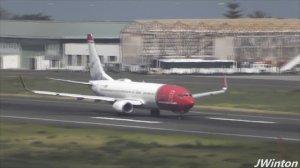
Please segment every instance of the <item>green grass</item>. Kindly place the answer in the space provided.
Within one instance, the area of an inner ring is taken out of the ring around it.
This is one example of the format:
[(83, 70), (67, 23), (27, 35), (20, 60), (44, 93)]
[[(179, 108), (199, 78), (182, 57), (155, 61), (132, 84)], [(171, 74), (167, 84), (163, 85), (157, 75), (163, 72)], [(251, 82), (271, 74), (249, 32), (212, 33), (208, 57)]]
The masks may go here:
[(139, 168), (143, 167), (147, 168), (160, 167), (164, 168), (201, 167), (211, 168), (215, 167), (230, 168), (253, 167), (259, 158), (270, 158), (290, 160), (299, 160), (300, 156), (299, 148), (300, 144), (296, 143), (280, 141), (274, 142), (249, 140), (241, 139), (211, 138), (188, 135), (169, 135), (154, 133), (149, 134), (145, 133), (114, 130), (99, 128), (82, 128), (69, 126), (61, 127), (50, 125), (43, 125), (28, 123), (18, 123), (5, 121), (1, 123), (0, 150), (0, 167), (20, 168), (61, 167), (83, 168), (87, 167), (91, 168), (95, 167), (112, 168)]
[[(215, 107), (218, 109), (224, 109), (240, 111), (259, 112), (273, 113), (288, 114), (293, 114), (300, 115), (300, 88), (296, 90), (289, 88), (260, 87), (246, 87), (236, 86), (234, 87), (230, 87), (226, 93), (221, 95), (205, 97), (201, 99), (197, 99), (196, 107), (203, 108), (208, 108)], [(200, 86), (189, 84), (191, 85), (186, 85), (187, 88), (191, 88), (191, 92), (213, 90), (211, 87), (207, 86), (199, 87)]]
[[(67, 84), (63, 82), (56, 81), (42, 78), (25, 78), (23, 77), (26, 84), (28, 88), (38, 90), (45, 90), (54, 91), (67, 92), (65, 93), (71, 92), (87, 94), (92, 94), (92, 93), (88, 87), (83, 85), (77, 84)], [(16, 94), (23, 95), (21, 94), (27, 95), (32, 94), (24, 90), (19, 79), (20, 78), (13, 77), (9, 78), (1, 77), (0, 93), (3, 94)]]
[[(279, 88), (262, 86), (258, 88), (256, 87), (248, 87), (237, 86), (233, 87), (230, 87), (227, 93), (221, 95), (204, 97), (205, 98), (198, 99), (195, 108), (206, 109), (220, 109), (225, 110), (227, 109), (231, 111), (243, 111), (267, 113), (289, 114), (293, 114), (300, 115), (300, 88), (297, 90), (289, 88)], [(76, 84), (68, 84), (61, 82), (39, 78), (28, 78), (28, 77), (24, 79), (30, 89), (56, 91), (70, 93), (93, 94), (87, 86)], [(7, 77), (1, 76), (0, 95), (21, 96), (38, 96), (25, 91), (22, 87), (18, 78), (14, 77)], [(217, 88), (213, 86), (202, 84), (201, 85), (194, 83), (196, 84), (183, 84), (184, 87), (189, 88), (192, 93), (211, 90), (215, 90)]]
[(210, 97), (202, 100), (203, 101), (198, 103), (201, 107), (201, 104), (206, 105), (233, 108), (249, 109), (266, 111), (281, 112), (286, 112), (291, 113), (300, 114), (300, 104), (299, 106), (300, 98), (300, 93), (295, 91), (285, 90), (276, 90), (260, 88), (254, 89), (240, 89), (236, 88), (231, 90), (225, 95), (220, 95), (220, 99), (216, 100)]
[[(128, 167), (132, 168), (173, 167), (171, 168), (201, 167), (214, 168), (212, 167), (232, 168), (253, 167), (259, 158), (270, 158), (290, 160), (300, 160), (299, 143), (280, 141), (262, 141), (239, 139), (219, 138), (199, 137), (201, 136), (149, 133), (131, 132), (114, 129), (114, 130), (99, 128), (83, 128), (68, 126), (64, 127), (51, 125), (44, 125), (25, 123), (17, 123), (5, 121), (1, 121), (0, 126), (0, 167), (25, 167), (35, 168), (44, 167), (63, 167), (86, 168), (84, 167), (123, 168)], [(292, 114), (300, 114), (300, 95), (299, 90), (292, 90), (288, 88), (280, 89), (264, 87), (260, 88), (248, 87), (232, 87), (227, 94), (200, 99), (197, 103), (200, 107), (227, 109), (237, 109), (256, 110), (266, 112)], [(39, 78), (31, 78), (25, 77), (25, 81), (30, 88), (34, 89), (75, 93), (92, 94), (88, 87), (82, 85), (68, 84), (61, 82)], [(0, 91), (0, 95), (21, 96), (37, 96), (25, 91), (17, 78), (1, 76)], [(215, 90), (215, 86), (191, 84), (186, 84), (185, 87), (189, 88), (193, 92), (200, 91)]]

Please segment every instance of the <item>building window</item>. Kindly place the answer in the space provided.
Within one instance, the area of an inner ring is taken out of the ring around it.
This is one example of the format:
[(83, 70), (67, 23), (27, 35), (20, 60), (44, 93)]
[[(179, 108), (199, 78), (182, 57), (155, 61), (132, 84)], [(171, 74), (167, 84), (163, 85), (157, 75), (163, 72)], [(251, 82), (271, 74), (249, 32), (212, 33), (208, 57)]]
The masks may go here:
[(104, 56), (103, 55), (99, 55), (100, 62), (103, 64), (104, 64)]
[(58, 67), (58, 60), (51, 60), (51, 67)]
[(72, 64), (72, 55), (67, 55), (68, 61), (68, 65), (71, 66)]
[(82, 64), (82, 56), (81, 55), (77, 55), (77, 66), (81, 66)]
[(86, 65), (89, 65), (89, 55), (87, 55), (86, 58)]
[(109, 57), (109, 62), (116, 62), (117, 59), (116, 58), (118, 57), (114, 56), (109, 56), (108, 59)]

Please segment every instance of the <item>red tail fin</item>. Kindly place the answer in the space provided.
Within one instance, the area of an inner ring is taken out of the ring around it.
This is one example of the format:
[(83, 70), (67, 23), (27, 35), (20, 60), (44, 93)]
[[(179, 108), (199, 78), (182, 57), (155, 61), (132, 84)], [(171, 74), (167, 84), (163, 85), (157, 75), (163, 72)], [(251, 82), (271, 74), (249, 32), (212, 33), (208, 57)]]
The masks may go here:
[(90, 42), (88, 43), (93, 42), (94, 42), (94, 39), (92, 34), (90, 33), (88, 34), (87, 35), (87, 42)]

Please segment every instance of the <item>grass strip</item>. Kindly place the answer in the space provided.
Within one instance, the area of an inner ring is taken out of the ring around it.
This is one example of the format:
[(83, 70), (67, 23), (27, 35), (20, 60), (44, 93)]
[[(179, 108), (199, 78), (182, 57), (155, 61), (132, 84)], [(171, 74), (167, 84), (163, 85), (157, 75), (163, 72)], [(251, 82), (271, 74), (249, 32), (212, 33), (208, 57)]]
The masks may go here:
[(215, 167), (232, 168), (253, 167), (259, 158), (274, 158), (280, 160), (300, 160), (299, 142), (271, 141), (263, 141), (239, 139), (219, 138), (211, 138), (199, 136), (187, 135), (167, 135), (163, 133), (142, 133), (138, 131), (132, 131), (97, 128), (82, 128), (71, 126), (42, 125), (25, 122), (21, 123), (16, 123), (12, 121), (1, 121), (0, 129), (1, 133), (0, 140), (0, 167), (8, 167), (13, 168), (25, 167), (35, 168), (42, 167), (46, 168), (55, 167), (92, 168), (96, 167), (111, 168), (138, 168), (142, 167), (149, 168), (157, 167), (168, 168), (184, 168), (204, 167), (211, 168)]

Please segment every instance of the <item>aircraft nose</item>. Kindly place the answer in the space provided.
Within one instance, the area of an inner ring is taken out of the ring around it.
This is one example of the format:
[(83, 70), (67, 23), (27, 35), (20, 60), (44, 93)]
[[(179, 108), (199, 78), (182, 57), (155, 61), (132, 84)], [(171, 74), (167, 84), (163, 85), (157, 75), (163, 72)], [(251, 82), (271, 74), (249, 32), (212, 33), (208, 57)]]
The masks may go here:
[(193, 107), (195, 103), (193, 98), (191, 97), (190, 97), (186, 99), (185, 104), (185, 108), (188, 110)]

